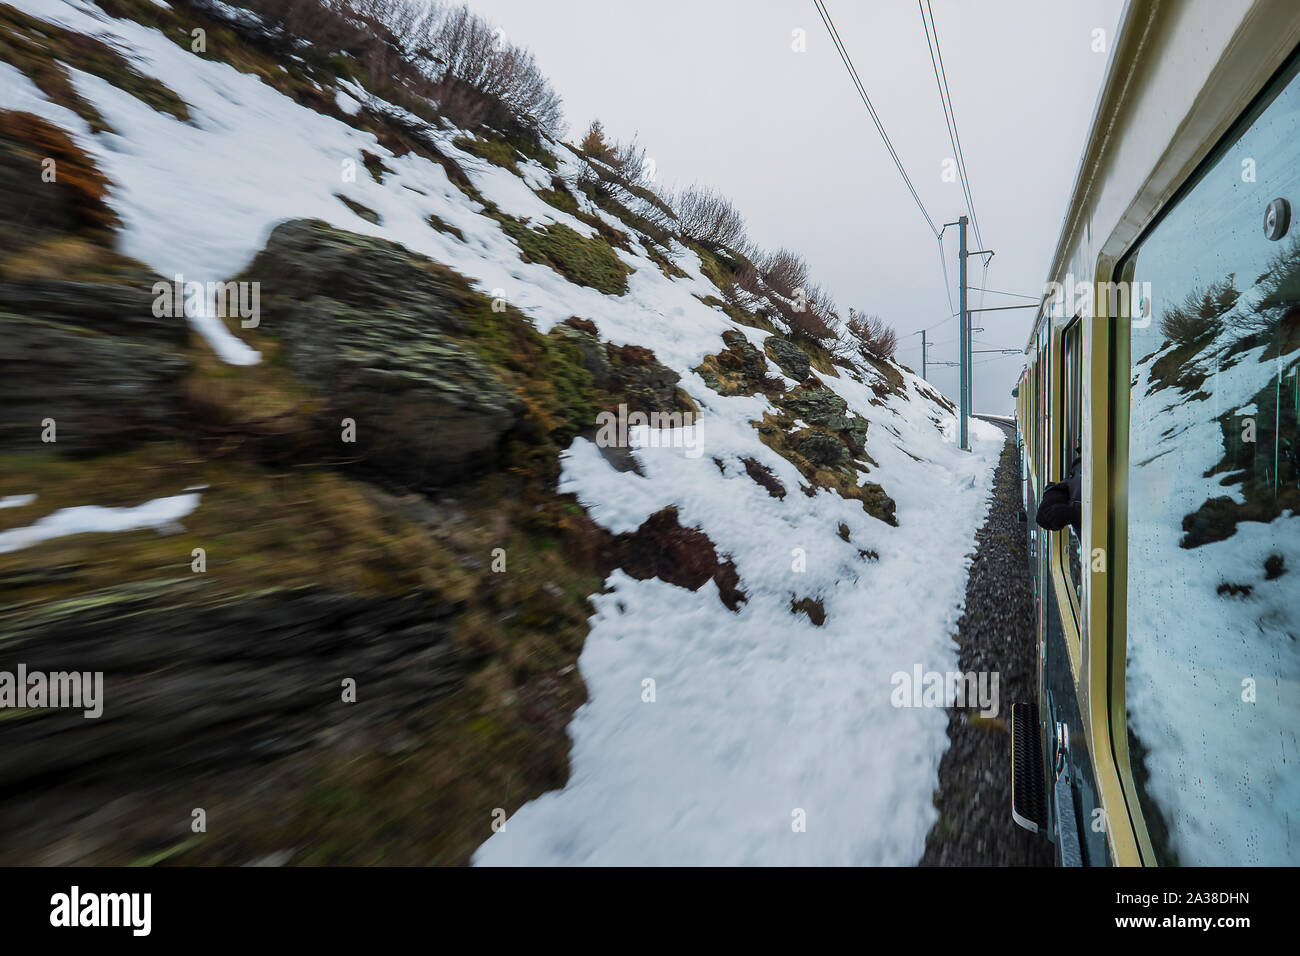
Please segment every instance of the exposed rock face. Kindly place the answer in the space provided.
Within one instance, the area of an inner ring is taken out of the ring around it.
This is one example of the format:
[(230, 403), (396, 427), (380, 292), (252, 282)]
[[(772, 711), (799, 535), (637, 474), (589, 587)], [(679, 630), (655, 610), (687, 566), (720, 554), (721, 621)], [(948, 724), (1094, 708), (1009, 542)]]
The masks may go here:
[[(108, 181), (62, 130), (31, 114), (0, 110), (0, 259), (28, 255), (28, 266), (14, 268), (14, 280), (0, 283), (0, 450), (41, 450), (69, 455), (87, 455), (118, 450), (142, 440), (172, 434), (178, 426), (179, 384), (188, 367), (181, 351), (189, 337), (185, 320), (154, 318), (152, 286), (157, 277), (108, 249), (117, 219), (104, 202)], [(27, 277), (33, 266), (47, 269), (71, 249), (113, 260), (104, 281), (74, 281)], [(42, 179), (47, 160), (57, 175), (52, 183)], [(60, 241), (62, 253), (47, 252), (46, 240)], [(52, 434), (41, 424), (53, 419), (53, 443), (41, 439)]]
[(781, 408), (790, 415), (814, 425), (829, 426), (833, 419), (843, 419), (847, 412), (847, 403), (843, 398), (824, 386), (801, 386), (781, 398), (779, 402)]
[(503, 436), (518, 421), (523, 403), (461, 339), (469, 332), (464, 318), (465, 288), (433, 263), (392, 242), (339, 231), (316, 219), (281, 223), (246, 271), (245, 278), (262, 283), (263, 318), (259, 330), (283, 340), (288, 367), (297, 377), (327, 398), (330, 407), (317, 418), (324, 440), (338, 442), (343, 418), (355, 420), (355, 445), (337, 445), (340, 455), (361, 457), (366, 465), (403, 484), (420, 488), (458, 480), (486, 467), (495, 459)]
[(34, 279), (18, 283), (0, 283), (0, 311), (65, 325), (73, 325), (102, 334), (132, 336), (183, 348), (188, 339), (188, 327), (184, 318), (155, 317), (153, 313), (153, 285), (159, 278), (142, 271), (113, 283)]
[(578, 350), (583, 368), (591, 375), (593, 386), (606, 393), (611, 404), (625, 403), (631, 411), (655, 412), (696, 411), (695, 405), (679, 387), (680, 376), (657, 360), (651, 350), (633, 345), (622, 346), (600, 342), (594, 322), (574, 317), (552, 328), (550, 334), (573, 344)]
[(607, 344), (606, 349), (612, 368), (610, 389), (625, 400), (630, 410), (650, 412), (696, 411), (695, 405), (678, 386), (680, 375), (657, 360), (651, 350), (634, 345), (622, 346)]
[(790, 377), (800, 382), (806, 379), (810, 370), (810, 360), (807, 354), (799, 347), (780, 335), (773, 335), (764, 340), (764, 349), (769, 357)]
[[(180, 349), (188, 333), (183, 320), (153, 318), (150, 276), (142, 276), (140, 286), (46, 280), (0, 286), (0, 433), (0, 448), (12, 450), (46, 450), (72, 455), (86, 455), (117, 450), (143, 440), (173, 434), (179, 424), (180, 382), (189, 367)], [(45, 419), (53, 419), (55, 443), (42, 442)]]
[(779, 391), (781, 387), (780, 381), (769, 377), (767, 362), (762, 351), (752, 344), (743, 333), (735, 329), (728, 329), (721, 334), (726, 348), (715, 355), (707, 356), (704, 362), (695, 369), (709, 387), (723, 395), (752, 395), (760, 392)]
[[(394, 719), (417, 704), (451, 692), (459, 683), (462, 666), (447, 637), (450, 606), (429, 598), (367, 599), (316, 590), (282, 592), (259, 599), (204, 607), (201, 587), (185, 581), (144, 584), (85, 600), (54, 603), (34, 613), (28, 609), (0, 618), (9, 662), (24, 661), (30, 670), (104, 672), (102, 717), (87, 720), (81, 710), (44, 710), (0, 723), (0, 773), (8, 785), (75, 770), (82, 775), (107, 772), (163, 781), (192, 771), (251, 764), (305, 748), (326, 727), (333, 734), (362, 733), (367, 725)], [(357, 681), (357, 704), (343, 703), (343, 678)]]
[(848, 451), (844, 443), (835, 436), (824, 431), (809, 430), (793, 438), (794, 450), (817, 466), (836, 468), (847, 465), (849, 460)]
[(803, 385), (776, 400), (778, 405), (790, 416), (802, 420), (810, 425), (819, 426), (842, 436), (850, 452), (858, 456), (864, 451), (868, 424), (868, 420), (848, 411), (847, 401), (822, 385)]
[(739, 577), (730, 559), (719, 557), (711, 540), (701, 530), (681, 527), (676, 507), (668, 507), (652, 515), (634, 532), (619, 535), (613, 541), (611, 548), (613, 566), (621, 566), (631, 576), (640, 580), (656, 577), (669, 583), (695, 591), (711, 579), (717, 583), (722, 601), (733, 612), (748, 598), (739, 588)]
[(561, 337), (574, 343), (578, 349), (583, 366), (592, 377), (593, 384), (599, 388), (607, 388), (613, 379), (614, 370), (607, 353), (607, 347), (599, 339), (596, 326), (589, 321), (574, 317), (554, 327), (550, 334)]

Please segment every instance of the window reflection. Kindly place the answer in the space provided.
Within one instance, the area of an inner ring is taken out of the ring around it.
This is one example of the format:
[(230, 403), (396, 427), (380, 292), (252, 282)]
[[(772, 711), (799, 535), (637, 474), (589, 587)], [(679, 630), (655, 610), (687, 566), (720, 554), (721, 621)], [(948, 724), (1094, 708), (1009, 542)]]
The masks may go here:
[[(1300, 95), (1293, 81), (1219, 159), (1139, 248), (1133, 278), (1151, 289), (1152, 309), (1131, 325), (1127, 693), (1134, 774), (1159, 861), (1164, 864), (1296, 864), (1300, 855), (1300, 519), (1300, 236), (1270, 243), (1260, 227), (1267, 204), (1279, 195), (1300, 203)], [(1242, 157), (1258, 159), (1258, 182), (1242, 181)]]

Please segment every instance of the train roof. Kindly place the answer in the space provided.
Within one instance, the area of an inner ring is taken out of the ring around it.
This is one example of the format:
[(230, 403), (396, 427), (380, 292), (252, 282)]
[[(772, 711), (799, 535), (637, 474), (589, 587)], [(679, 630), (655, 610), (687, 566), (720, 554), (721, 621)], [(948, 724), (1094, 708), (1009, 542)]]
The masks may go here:
[(1300, 43), (1300, 5), (1293, 0), (1216, 0), (1210, 3), (1175, 0), (1127, 0), (1120, 21), (1040, 303), (1025, 350), (1029, 350), (1043, 323), (1072, 319), (1049, 301), (1046, 289), (1051, 282), (1090, 281), (1113, 266), (1150, 225), (1237, 118), (1241, 116)]

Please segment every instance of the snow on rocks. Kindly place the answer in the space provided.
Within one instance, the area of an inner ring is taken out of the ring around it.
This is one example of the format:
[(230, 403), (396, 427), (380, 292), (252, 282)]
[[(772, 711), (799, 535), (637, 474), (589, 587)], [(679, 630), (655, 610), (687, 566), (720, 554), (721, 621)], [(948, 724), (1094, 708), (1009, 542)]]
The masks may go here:
[[(614, 571), (598, 596), (580, 666), (591, 696), (571, 722), (572, 770), (568, 786), (523, 806), (476, 854), (479, 864), (907, 864), (918, 860), (936, 813), (930, 799), (947, 739), (945, 710), (892, 708), (890, 676), (899, 669), (953, 670), (955, 629), (976, 529), (981, 522), (1004, 435), (993, 425), (971, 421), (972, 453), (955, 447), (955, 419), (926, 395), (920, 379), (894, 366), (902, 384), (881, 400), (869, 384), (875, 373), (819, 377), (870, 425), (859, 481), (881, 483), (896, 504), (897, 528), (830, 490), (801, 495), (802, 476), (792, 463), (762, 442), (754, 424), (774, 408), (764, 395), (721, 397), (694, 370), (737, 327), (761, 351), (768, 335), (740, 326), (701, 299), (719, 296), (696, 254), (675, 242), (668, 255), (687, 277), (667, 278), (636, 239), (615, 254), (633, 271), (620, 297), (572, 284), (546, 264), (523, 262), (514, 241), (449, 179), (441, 166), (414, 153), (396, 156), (368, 133), (299, 105), (260, 81), (220, 62), (200, 59), (150, 29), (74, 1), (16, 0), (19, 8), (110, 39), (187, 102), (192, 122), (181, 123), (92, 76), (72, 71), (75, 89), (103, 113), (117, 133), (93, 135), (79, 117), (46, 101), (26, 78), (1, 64), (0, 107), (35, 111), (68, 130), (115, 185), (109, 200), (124, 224), (121, 249), (164, 276), (217, 282), (242, 272), (279, 222), (302, 217), (394, 241), (466, 275), (479, 290), (519, 307), (543, 331), (575, 315), (592, 321), (605, 341), (649, 347), (702, 410), (694, 425), (701, 454), (670, 441), (633, 450), (642, 473), (615, 470), (592, 442), (579, 437), (564, 454), (561, 491), (575, 494), (596, 521), (615, 534), (632, 530), (665, 506), (676, 506), (682, 526), (699, 528), (734, 562), (749, 601), (732, 613), (711, 581), (696, 592)], [(440, 149), (462, 163), (474, 187), (504, 213), (539, 224), (562, 223), (585, 237), (596, 230), (538, 197), (556, 174), (572, 185), (582, 163), (557, 144), (558, 174), (521, 157), (519, 176), (454, 147), (460, 132), (428, 128)], [(72, 509), (0, 536), (9, 550), (57, 533), (150, 526), (176, 519), (198, 503), (193, 493), (130, 509)], [(249, 363), (259, 358), (204, 309), (187, 318), (226, 362)], [(363, 149), (380, 158), (389, 175), (343, 177), (347, 160), (360, 167)], [(789, 492), (778, 499), (748, 474), (752, 467), (767, 468)], [(822, 627), (790, 609), (804, 599), (820, 600), (827, 616)], [(378, 214), (372, 223), (339, 201), (338, 193)], [(782, 340), (783, 369), (806, 370)], [(579, 197), (580, 210), (623, 228)], [(463, 237), (429, 226), (430, 215), (459, 230)], [(364, 93), (349, 87), (338, 94), (359, 104)]]

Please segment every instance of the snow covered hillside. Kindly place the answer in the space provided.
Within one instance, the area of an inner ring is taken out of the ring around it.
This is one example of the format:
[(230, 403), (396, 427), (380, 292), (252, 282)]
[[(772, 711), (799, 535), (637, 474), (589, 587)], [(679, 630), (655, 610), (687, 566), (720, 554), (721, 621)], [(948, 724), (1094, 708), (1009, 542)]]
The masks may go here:
[[(184, 119), (99, 76), (65, 63), (75, 95), (104, 119), (105, 130), (49, 96), (19, 67), (0, 60), (0, 109), (36, 114), (66, 132), (109, 182), (106, 202), (119, 221), (116, 249), (169, 282), (259, 282), (263, 308), (255, 330), (223, 314), (211, 291), (185, 308), (196, 362), (224, 363), (212, 375), (237, 384), (281, 368), (264, 350), (282, 342), (295, 376), (311, 366), (308, 345), (332, 345), (299, 279), (329, 288), (330, 277), (275, 267), (273, 229), (291, 221), (319, 220), (312, 242), (370, 249), (347, 234), (386, 240), (466, 278), (476, 293), (525, 315), (548, 342), (564, 335), (644, 363), (644, 350), (676, 376), (686, 417), (658, 430), (632, 420), (626, 449), (602, 447), (596, 416), (565, 432), (557, 485), (617, 542), (673, 509), (681, 529), (697, 529), (734, 570), (734, 589), (707, 578), (693, 590), (667, 582), (681, 569), (614, 567), (590, 599), (594, 612), (577, 664), (588, 695), (566, 728), (572, 745), (568, 780), (515, 810), (499, 833), (488, 828), (491, 812), (512, 796), (504, 791), (474, 811), (482, 826), (476, 864), (912, 864), (936, 815), (930, 799), (946, 740), (947, 711), (890, 705), (894, 672), (956, 670), (953, 630), (1004, 434), (991, 424), (971, 420), (972, 453), (958, 449), (953, 408), (916, 375), (886, 359), (835, 357), (795, 336), (771, 292), (743, 300), (717, 283), (726, 261), (675, 235), (656, 241), (645, 228), (649, 207), (600, 203), (589, 186), (591, 164), (576, 148), (547, 138), (539, 155), (495, 151), (477, 133), (422, 119), (343, 78), (316, 90), (334, 109), (317, 110), (219, 56), (200, 57), (144, 15), (112, 16), (136, 5), (69, 0), (13, 0), (12, 9), (110, 44), (143, 76), (157, 79), (184, 104)], [(22, 511), (29, 526), (56, 511), (31, 487), (0, 487), (0, 495), (37, 494)], [(191, 497), (196, 521), (221, 498), (207, 491)], [(41, 537), (15, 533), (12, 521), (0, 539), (16, 549)], [(434, 454), (435, 435), (402, 452), (412, 458)], [(442, 492), (421, 487), (431, 510), (441, 506)], [(359, 431), (380, 427), (355, 412)], [(599, 382), (605, 359), (587, 368)]]
[[(1128, 644), (1128, 696), (1132, 733), (1140, 744), (1149, 794), (1170, 821), (1171, 851), (1184, 866), (1223, 860), (1233, 865), (1281, 865), (1295, 859), (1285, 811), (1300, 802), (1300, 779), (1287, 769), (1300, 712), (1292, 680), (1258, 676), (1300, 674), (1294, 599), (1271, 583), (1300, 561), (1295, 449), (1285, 436), (1296, 420), (1297, 368), (1294, 336), (1280, 320), (1277, 290), (1294, 287), (1298, 259), (1294, 245), (1272, 261), (1251, 287), (1237, 291), (1230, 275), (1204, 295), (1204, 330), (1197, 336), (1169, 340), (1154, 326), (1139, 339), (1154, 350), (1134, 361), (1132, 455), (1137, 480), (1131, 482), (1130, 551), (1146, 560), (1139, 586), (1129, 588), (1128, 616), (1137, 639)], [(1226, 832), (1252, 832), (1263, 836), (1242, 843), (1224, 839)], [(1164, 688), (1194, 687), (1198, 693), (1178, 695), (1176, 707)], [(1197, 726), (1204, 744), (1195, 747), (1186, 741), (1189, 727)], [(1241, 800), (1242, 780), (1252, 781), (1251, 799)]]

